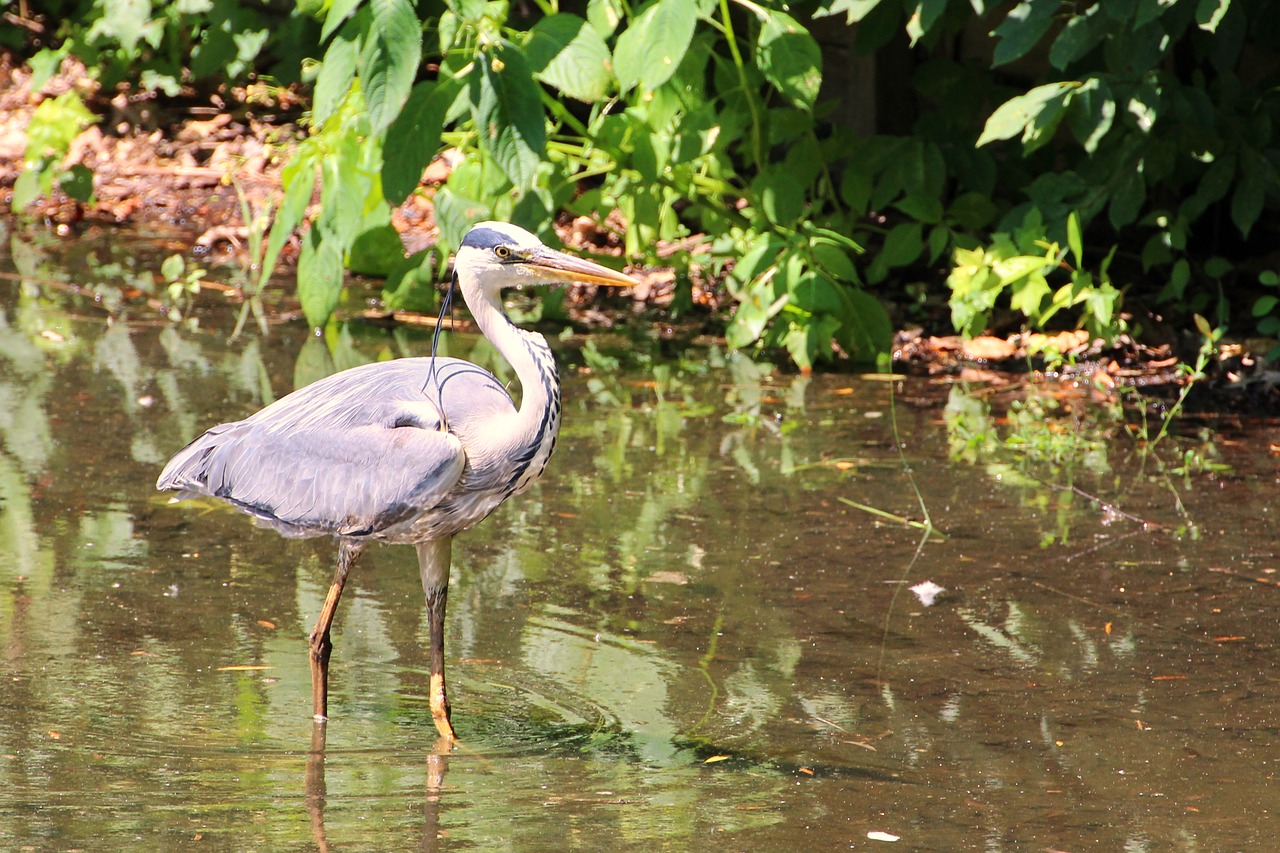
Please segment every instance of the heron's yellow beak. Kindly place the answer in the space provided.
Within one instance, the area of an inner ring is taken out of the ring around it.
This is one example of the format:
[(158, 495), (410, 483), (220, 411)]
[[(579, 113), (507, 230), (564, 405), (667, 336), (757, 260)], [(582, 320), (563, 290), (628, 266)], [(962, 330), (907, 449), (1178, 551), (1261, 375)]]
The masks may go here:
[(547, 248), (538, 248), (529, 253), (521, 262), (529, 274), (545, 280), (563, 283), (586, 283), (599, 285), (627, 287), (635, 286), (636, 282), (628, 276), (597, 263)]

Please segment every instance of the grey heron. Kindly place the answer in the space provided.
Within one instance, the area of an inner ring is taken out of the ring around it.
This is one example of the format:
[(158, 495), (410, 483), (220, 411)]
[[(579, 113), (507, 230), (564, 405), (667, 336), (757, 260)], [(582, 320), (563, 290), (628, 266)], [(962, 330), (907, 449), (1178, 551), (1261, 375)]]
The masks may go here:
[(430, 709), (440, 735), (455, 741), (444, 677), (444, 622), (453, 537), (484, 519), (506, 499), (527, 489), (542, 473), (555, 446), (561, 418), (561, 392), (555, 360), (543, 336), (514, 326), (502, 308), (500, 292), (509, 286), (579, 282), (629, 287), (633, 280), (602, 265), (547, 248), (534, 234), (511, 224), (484, 221), (468, 231), (456, 255), (453, 279), (480, 330), (514, 369), (522, 390), (518, 409), (498, 378), (470, 362), (452, 358), (408, 358), (351, 368), (301, 388), (243, 420), (214, 426), (177, 453), (158, 476), (157, 489), (179, 491), (178, 499), (200, 495), (220, 498), (286, 537), (334, 536), (339, 543), (336, 571), (309, 640), (314, 719), (327, 721), (327, 674), (331, 649), (330, 628), (348, 573), (369, 541), (415, 544), (427, 609), (430, 644)]

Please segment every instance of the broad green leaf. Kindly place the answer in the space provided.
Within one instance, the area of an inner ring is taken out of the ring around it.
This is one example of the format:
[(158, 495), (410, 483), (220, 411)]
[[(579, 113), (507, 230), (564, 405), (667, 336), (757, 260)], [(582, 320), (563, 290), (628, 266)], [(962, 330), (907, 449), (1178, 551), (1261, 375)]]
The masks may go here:
[(848, 289), (847, 295), (853, 306), (851, 318), (840, 331), (836, 337), (855, 359), (861, 362), (874, 361), (880, 354), (888, 352), (892, 347), (894, 327), (883, 305), (870, 294), (859, 288)]
[(86, 39), (90, 42), (105, 38), (117, 41), (127, 52), (133, 52), (143, 38), (151, 18), (152, 6), (150, 0), (101, 0), (102, 16), (93, 22)]
[(837, 317), (843, 317), (849, 313), (849, 305), (845, 296), (841, 291), (849, 288), (839, 285), (826, 276), (811, 270), (800, 276), (790, 287), (790, 304), (814, 314), (824, 313)]
[(313, 196), (315, 184), (318, 149), (313, 141), (309, 140), (301, 144), (294, 157), (283, 169), (281, 175), (284, 194), (271, 227), (258, 285), (261, 290), (274, 272), (275, 264), (283, 247), (301, 223)]
[(1019, 59), (1038, 43), (1053, 23), (1054, 16), (1061, 4), (1061, 0), (1024, 0), (1011, 10), (992, 35), (999, 40), (994, 51), (992, 62), (993, 68)]
[(1049, 52), (1049, 61), (1052, 66), (1061, 71), (1084, 56), (1101, 42), (1106, 35), (1109, 22), (1100, 14), (1101, 4), (1094, 4), (1080, 13), (1072, 15), (1054, 41)]
[(619, 36), (615, 47), (613, 61), (614, 69), (624, 92), (638, 87), (644, 91), (652, 90), (668, 80), (674, 74), (688, 49), (695, 29), (697, 18), (697, 7), (688, 0), (657, 0), (632, 21), (631, 25)]
[(42, 101), (32, 114), (26, 129), (27, 140), (23, 159), (26, 164), (31, 164), (46, 158), (60, 160), (68, 151), (73, 141), (86, 128), (100, 120), (87, 109), (74, 89), (55, 97)]
[(1036, 318), (1040, 311), (1044, 298), (1050, 294), (1051, 289), (1043, 275), (1039, 274), (1028, 275), (1014, 286), (1010, 295), (1010, 304), (1013, 309), (1019, 311), (1029, 318)]
[(387, 131), (383, 154), (382, 179), (384, 197), (393, 205), (401, 204), (417, 186), (425, 169), (439, 152), (439, 145), (446, 112), (462, 87), (461, 82), (455, 78), (438, 82), (422, 81), (414, 87), (403, 109)]
[(818, 95), (822, 80), (822, 54), (817, 42), (795, 19), (781, 12), (767, 11), (763, 19), (756, 45), (756, 62), (761, 71), (773, 86), (796, 107), (811, 109)]
[(917, 221), (928, 224), (934, 224), (942, 220), (943, 213), (942, 200), (937, 196), (909, 193), (894, 204), (896, 208)]
[(479, 145), (497, 164), (518, 189), (528, 188), (533, 183), (535, 172), (545, 154), (545, 121), (540, 92), (523, 53), (508, 42), (501, 42), (476, 57), (479, 72), (471, 75), (471, 110), (477, 129)]
[(951, 204), (947, 211), (947, 218), (963, 228), (975, 231), (988, 227), (995, 218), (998, 212), (998, 208), (986, 195), (975, 192), (970, 192), (958, 196)]
[(826, 241), (814, 241), (812, 245), (812, 251), (815, 263), (833, 278), (842, 282), (856, 283), (858, 279), (856, 268), (846, 251), (838, 246)]
[(356, 10), (363, 0), (332, 0), (322, 29), (320, 42), (325, 42)]
[(1280, 302), (1280, 297), (1271, 294), (1267, 294), (1258, 298), (1255, 302), (1252, 308), (1252, 315), (1255, 317), (1261, 317), (1271, 313)]
[(59, 175), (58, 182), (60, 189), (69, 197), (83, 203), (91, 203), (94, 197), (93, 173), (86, 165), (76, 163)]
[(622, 4), (622, 0), (589, 0), (586, 13), (587, 19), (601, 38), (607, 38), (615, 33), (624, 16)]
[(312, 128), (322, 127), (329, 117), (333, 115), (350, 90), (355, 78), (357, 63), (357, 46), (354, 32), (345, 30), (329, 44), (315, 80), (311, 119)]
[(358, 67), (366, 102), (366, 108), (372, 131), (378, 135), (396, 118), (410, 92), (421, 60), (422, 40), (421, 25), (411, 0), (370, 0), (372, 15), (359, 58)]
[(1116, 103), (1113, 93), (1105, 80), (1095, 77), (1083, 81), (1082, 85), (1071, 94), (1067, 109), (1066, 120), (1072, 133), (1087, 153), (1094, 154), (1103, 137), (1112, 129), (1116, 112)]
[(539, 21), (530, 32), (524, 51), (534, 75), (543, 82), (576, 99), (590, 103), (603, 99), (609, 92), (612, 80), (611, 71), (612, 57), (602, 37), (586, 20), (571, 14), (553, 14)]
[(344, 254), (354, 238), (362, 216), (365, 193), (363, 185), (366, 179), (360, 172), (360, 142), (354, 134), (347, 133), (338, 138), (320, 163), (322, 181), (321, 198), (321, 210), (317, 223), (324, 232), (326, 242)]
[(1137, 6), (1132, 27), (1138, 29), (1160, 18), (1166, 10), (1176, 4), (1179, 0), (1137, 0)]
[[(379, 210), (379, 215), (367, 217), (365, 225), (354, 238), (347, 255), (346, 267), (355, 274), (385, 277), (391, 274), (405, 258), (404, 244), (399, 234), (390, 223), (389, 211), (384, 204)], [(378, 219), (386, 220), (376, 224), (370, 224)]]
[(335, 246), (332, 240), (324, 239), (320, 229), (313, 227), (303, 239), (297, 267), (298, 294), (306, 319), (312, 328), (323, 327), (336, 308), (340, 299), (343, 281), (342, 251)]
[(1117, 229), (1133, 223), (1146, 200), (1146, 186), (1142, 174), (1135, 169), (1128, 172), (1113, 191), (1109, 209), (1109, 217), (1112, 224)]
[(1070, 81), (1041, 85), (1024, 94), (1010, 99), (997, 108), (987, 120), (982, 133), (976, 143), (977, 148), (995, 140), (1008, 139), (1023, 132), (1050, 103), (1061, 100), (1066, 92), (1077, 84)]
[(752, 183), (752, 189), (761, 210), (772, 224), (790, 226), (799, 219), (803, 211), (807, 185), (795, 179), (783, 165), (767, 167), (759, 173)]
[[(1266, 196), (1266, 183), (1254, 168), (1243, 169), (1232, 198), (1231, 209), (1232, 220), (1243, 236), (1247, 237), (1262, 211)], [(1242, 165), (1247, 164), (1247, 159)]]

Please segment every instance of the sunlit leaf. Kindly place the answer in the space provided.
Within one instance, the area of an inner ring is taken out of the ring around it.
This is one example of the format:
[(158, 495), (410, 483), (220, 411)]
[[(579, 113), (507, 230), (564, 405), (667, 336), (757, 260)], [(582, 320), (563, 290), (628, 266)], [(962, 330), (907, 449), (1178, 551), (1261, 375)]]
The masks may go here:
[(545, 122), (540, 93), (524, 55), (510, 43), (501, 42), (477, 57), (478, 73), (471, 75), (471, 112), (477, 128), (479, 145), (498, 165), (516, 187), (525, 188), (532, 184), (535, 172), (543, 157), (545, 146)]
[(319, 228), (313, 227), (303, 240), (298, 262), (298, 295), (308, 323), (314, 328), (322, 327), (337, 307), (343, 284), (343, 262), (342, 253), (332, 240), (324, 240)]
[(817, 42), (795, 19), (783, 13), (769, 10), (762, 21), (756, 45), (756, 62), (762, 73), (793, 105), (805, 109), (812, 108), (818, 94), (822, 80), (822, 54)]
[(1025, 0), (1012, 9), (992, 34), (998, 40), (992, 59), (992, 67), (1003, 65), (1020, 58), (1039, 42), (1052, 24), (1056, 12), (1061, 4), (1060, 0)]
[(531, 69), (537, 78), (571, 97), (590, 103), (604, 98), (610, 90), (612, 57), (602, 37), (587, 21), (574, 14), (554, 14), (540, 20), (531, 31), (524, 49)]
[(1216, 32), (1218, 26), (1230, 8), (1230, 0), (1199, 0), (1196, 11), (1196, 21), (1200, 29), (1210, 32)]
[(369, 122), (374, 133), (379, 133), (393, 121), (408, 97), (420, 63), (422, 46), (421, 25), (411, 0), (370, 0), (371, 17), (368, 31), (365, 35), (358, 64)]
[(1022, 95), (1013, 98), (1000, 105), (987, 120), (982, 133), (975, 144), (979, 147), (994, 140), (1008, 139), (1025, 131), (1049, 104), (1061, 101), (1068, 89), (1076, 85), (1071, 82), (1057, 82), (1039, 86)]
[(330, 44), (326, 51), (315, 81), (311, 117), (312, 127), (320, 127), (334, 113), (349, 91), (355, 78), (357, 63), (357, 47), (354, 31), (343, 30)]
[(618, 38), (614, 52), (614, 70), (624, 91), (638, 87), (650, 91), (665, 82), (674, 74), (690, 45), (696, 25), (696, 6), (688, 0), (659, 0), (645, 9)]

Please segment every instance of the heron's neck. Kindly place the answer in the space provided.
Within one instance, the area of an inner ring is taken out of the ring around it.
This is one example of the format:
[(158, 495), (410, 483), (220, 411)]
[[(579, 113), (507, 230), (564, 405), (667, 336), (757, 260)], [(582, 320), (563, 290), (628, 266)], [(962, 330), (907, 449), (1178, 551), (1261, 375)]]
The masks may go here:
[(554, 447), (559, 428), (561, 405), (559, 377), (551, 350), (542, 335), (516, 327), (506, 315), (496, 295), (490, 296), (474, 282), (461, 281), (460, 285), (464, 299), (481, 331), (513, 368), (521, 386), (521, 404), (503, 438), (509, 444), (510, 458), (518, 462), (517, 469), (511, 486), (519, 491), (540, 474)]

